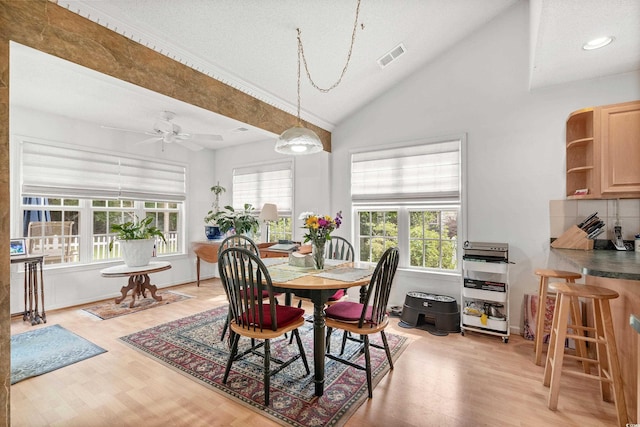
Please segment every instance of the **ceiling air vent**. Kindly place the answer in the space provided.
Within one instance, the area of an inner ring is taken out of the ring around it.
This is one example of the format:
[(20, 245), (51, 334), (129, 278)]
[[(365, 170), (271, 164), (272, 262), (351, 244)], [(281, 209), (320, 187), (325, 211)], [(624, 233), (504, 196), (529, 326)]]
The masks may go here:
[(378, 65), (382, 68), (384, 68), (406, 52), (406, 49), (402, 43), (401, 43), (395, 47), (390, 51), (377, 60)]

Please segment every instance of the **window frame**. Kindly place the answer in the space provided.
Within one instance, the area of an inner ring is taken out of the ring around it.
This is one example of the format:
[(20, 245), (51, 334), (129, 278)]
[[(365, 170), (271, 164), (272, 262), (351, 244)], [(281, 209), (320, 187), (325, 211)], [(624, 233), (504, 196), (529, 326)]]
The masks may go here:
[[(460, 277), (462, 273), (461, 252), (463, 246), (459, 243), (467, 240), (467, 232), (466, 228), (467, 220), (467, 137), (466, 133), (417, 140), (401, 143), (383, 145), (350, 151), (350, 156), (359, 153), (373, 152), (453, 140), (459, 140), (460, 146), (460, 177), (459, 200), (452, 200), (447, 198), (442, 200), (420, 200), (409, 197), (404, 199), (397, 197), (373, 200), (355, 200), (351, 193), (352, 213), (352, 229), (353, 243), (357, 260), (360, 256), (360, 232), (359, 213), (363, 211), (398, 211), (398, 247), (400, 248), (399, 269), (403, 271), (412, 271), (422, 275), (427, 274), (443, 277), (447, 276)], [(420, 210), (458, 210), (457, 227), (457, 239), (458, 243), (456, 249), (457, 265), (455, 270), (435, 269), (410, 265), (410, 221), (409, 212)], [(350, 158), (350, 168), (349, 179), (351, 179), (352, 160)]]
[[(117, 158), (150, 161), (183, 169), (183, 181), (184, 195), (179, 197), (170, 196), (164, 201), (162, 195), (154, 194), (152, 198), (133, 199), (134, 193), (129, 197), (120, 198), (130, 200), (141, 205), (142, 209), (137, 211), (139, 216), (145, 216), (144, 202), (176, 203), (178, 208), (178, 221), (177, 252), (158, 255), (160, 257), (182, 257), (187, 255), (186, 235), (188, 231), (186, 227), (187, 222), (187, 204), (189, 200), (186, 190), (189, 186), (189, 164), (164, 159), (147, 157), (89, 146), (77, 145), (78, 150), (107, 154)], [(11, 139), (10, 162), (12, 166), (11, 177), (11, 206), (10, 213), (11, 235), (19, 236), (23, 235), (23, 216), (24, 208), (23, 197), (37, 197), (39, 195), (22, 194), (22, 153), (21, 146), (23, 141), (63, 148), (74, 148), (74, 144), (52, 141), (40, 138), (22, 135), (13, 135)], [(93, 200), (120, 200), (116, 197), (92, 196), (76, 196), (48, 194), (39, 196), (55, 199), (75, 199), (80, 200), (78, 206), (59, 206), (68, 210), (79, 210), (80, 223), (78, 227), (78, 238), (93, 242)], [(93, 244), (84, 244), (80, 243), (78, 253), (79, 262), (50, 264), (43, 267), (47, 269), (78, 269), (93, 268), (105, 263), (121, 262), (122, 258), (116, 258), (93, 260)], [(49, 210), (59, 210), (57, 205), (52, 205)]]
[[(286, 233), (293, 239), (294, 232), (293, 227), (294, 222), (295, 198), (295, 164), (293, 160), (279, 160), (267, 162), (254, 163), (235, 166), (232, 171), (231, 205), (236, 209), (241, 209), (246, 201), (242, 200), (236, 200), (237, 195), (234, 181), (236, 176), (236, 171), (244, 171), (244, 174), (266, 172), (270, 172), (272, 168), (282, 165), (287, 165), (290, 172), (291, 192), (289, 205), (291, 209), (282, 209), (282, 204), (279, 204), (277, 200), (265, 200), (264, 203), (275, 203), (278, 210), (278, 219), (289, 218), (291, 227)], [(269, 228), (274, 224), (270, 223), (260, 224), (260, 234), (266, 240), (269, 235)], [(256, 217), (260, 215), (263, 206), (253, 206)], [(273, 169), (273, 171), (288, 169), (286, 168)], [(253, 190), (259, 192), (259, 188)]]

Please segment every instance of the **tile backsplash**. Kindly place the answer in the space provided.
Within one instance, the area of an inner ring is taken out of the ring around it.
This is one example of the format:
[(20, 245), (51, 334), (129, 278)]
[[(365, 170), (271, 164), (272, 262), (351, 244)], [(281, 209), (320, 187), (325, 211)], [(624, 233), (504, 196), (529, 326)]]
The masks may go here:
[(618, 220), (622, 228), (622, 235), (624, 240), (634, 240), (636, 234), (640, 234), (640, 199), (621, 199), (619, 200), (553, 200), (549, 202), (550, 222), (550, 238), (557, 238), (573, 225), (577, 225), (588, 216), (594, 212), (598, 212), (598, 217), (605, 222), (605, 233), (600, 234), (596, 239), (613, 239), (613, 228)]

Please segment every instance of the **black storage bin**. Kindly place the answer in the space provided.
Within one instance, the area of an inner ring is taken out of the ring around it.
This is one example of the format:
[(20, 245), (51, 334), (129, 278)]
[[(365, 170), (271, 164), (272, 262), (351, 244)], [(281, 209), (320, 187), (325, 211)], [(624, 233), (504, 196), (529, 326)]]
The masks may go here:
[(460, 332), (460, 314), (457, 302), (454, 298), (448, 296), (425, 293), (416, 291), (407, 293), (401, 316), (401, 322), (402, 326), (411, 327), (415, 327), (422, 323), (434, 324), (436, 330), (442, 332)]

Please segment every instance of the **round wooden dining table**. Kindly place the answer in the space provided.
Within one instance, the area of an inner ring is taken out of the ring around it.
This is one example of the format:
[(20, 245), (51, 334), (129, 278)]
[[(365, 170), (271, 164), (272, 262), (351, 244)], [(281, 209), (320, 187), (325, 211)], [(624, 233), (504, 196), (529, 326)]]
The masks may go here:
[[(325, 356), (325, 341), (326, 329), (324, 309), (326, 303), (336, 290), (354, 287), (363, 287), (369, 283), (373, 271), (369, 264), (348, 262), (333, 266), (329, 270), (326, 265), (324, 270), (313, 270), (301, 268), (298, 277), (286, 280), (287, 272), (296, 270), (291, 267), (285, 267), (288, 271), (283, 274), (283, 261), (275, 259), (266, 264), (272, 279), (272, 283), (276, 291), (285, 293), (287, 299), (285, 303), (290, 306), (291, 300), (291, 292), (301, 297), (310, 299), (314, 305), (313, 317), (314, 371), (315, 395), (322, 396), (324, 392)], [(338, 279), (319, 276), (320, 274), (339, 276), (345, 275), (345, 279)], [(346, 277), (355, 274), (363, 277), (347, 280)]]

